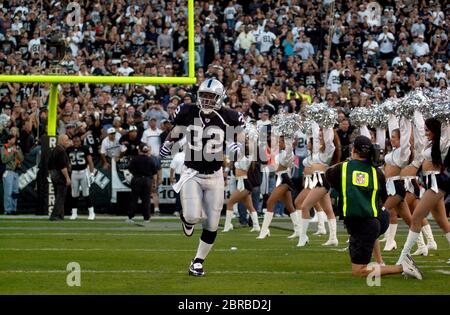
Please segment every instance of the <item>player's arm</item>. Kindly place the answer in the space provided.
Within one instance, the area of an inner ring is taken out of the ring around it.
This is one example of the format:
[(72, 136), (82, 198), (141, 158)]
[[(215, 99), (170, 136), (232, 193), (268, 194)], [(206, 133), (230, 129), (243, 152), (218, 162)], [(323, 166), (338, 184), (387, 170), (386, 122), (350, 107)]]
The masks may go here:
[(185, 132), (185, 128), (189, 122), (189, 117), (188, 119), (190, 105), (183, 104), (176, 108), (172, 122), (174, 126), (167, 136), (163, 144), (160, 149), (160, 157), (164, 158), (171, 155), (172, 148), (174, 143), (178, 141), (183, 137)]

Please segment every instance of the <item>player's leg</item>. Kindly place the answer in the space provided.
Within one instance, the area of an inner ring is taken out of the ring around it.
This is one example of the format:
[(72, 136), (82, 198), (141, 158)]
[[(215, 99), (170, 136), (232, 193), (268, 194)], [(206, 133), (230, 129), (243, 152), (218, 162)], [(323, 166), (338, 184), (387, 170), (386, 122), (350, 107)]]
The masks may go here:
[(80, 183), (80, 179), (81, 179), (77, 171), (73, 171), (71, 175), (71, 186), (72, 202), (75, 204), (72, 204), (72, 213), (70, 219), (71, 220), (75, 220), (77, 217), (77, 213), (78, 199), (80, 195), (80, 190), (81, 186)]
[(187, 237), (193, 234), (195, 224), (196, 224), (200, 221), (202, 213), (202, 207), (203, 191), (199, 182), (200, 178), (194, 177), (185, 182), (182, 187), (180, 193), (180, 198), (182, 206), (182, 211), (180, 217), (183, 223), (183, 231)]
[(224, 180), (221, 172), (217, 172), (216, 176), (199, 179), (200, 187), (203, 191), (203, 195), (202, 204), (206, 217), (203, 223), (203, 230), (199, 242), (198, 249), (189, 269), (189, 274), (195, 276), (204, 276), (203, 264), (213, 245), (215, 240), (220, 219), (220, 215), (223, 207), (224, 197)]

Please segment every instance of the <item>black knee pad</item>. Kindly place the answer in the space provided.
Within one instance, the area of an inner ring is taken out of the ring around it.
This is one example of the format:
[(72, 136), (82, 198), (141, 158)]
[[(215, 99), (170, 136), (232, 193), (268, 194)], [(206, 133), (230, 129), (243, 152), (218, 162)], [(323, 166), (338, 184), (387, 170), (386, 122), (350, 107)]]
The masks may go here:
[(213, 244), (217, 235), (217, 231), (212, 232), (207, 230), (203, 229), (202, 234), (200, 238), (202, 241), (208, 244)]

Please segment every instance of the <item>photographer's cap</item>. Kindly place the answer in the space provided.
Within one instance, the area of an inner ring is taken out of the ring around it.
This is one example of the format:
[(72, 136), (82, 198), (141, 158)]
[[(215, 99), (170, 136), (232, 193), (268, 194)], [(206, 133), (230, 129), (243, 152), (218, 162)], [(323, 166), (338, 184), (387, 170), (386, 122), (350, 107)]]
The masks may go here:
[(355, 151), (362, 153), (368, 153), (372, 150), (373, 146), (372, 142), (371, 141), (368, 137), (364, 136), (357, 136), (354, 142), (354, 147)]

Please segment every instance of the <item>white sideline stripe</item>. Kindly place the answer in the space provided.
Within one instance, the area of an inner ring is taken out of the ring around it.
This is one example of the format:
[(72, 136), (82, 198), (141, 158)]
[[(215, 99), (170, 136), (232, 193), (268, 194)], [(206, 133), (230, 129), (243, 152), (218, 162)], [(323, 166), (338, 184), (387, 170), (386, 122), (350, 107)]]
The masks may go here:
[[(226, 274), (250, 274), (275, 275), (297, 275), (299, 276), (303, 274), (351, 274), (350, 271), (286, 271), (245, 271), (230, 270), (226, 271), (211, 271), (207, 274), (219, 274), (217, 275)], [(185, 274), (187, 271), (151, 270), (83, 270), (82, 268), (81, 273), (90, 273), (97, 274), (103, 273), (108, 274), (112, 273), (117, 274), (121, 273), (140, 274), (151, 274), (155, 273), (160, 274)], [(68, 272), (64, 270), (0, 270), (0, 274), (19, 274), (17, 273), (32, 274), (67, 273)], [(438, 269), (431, 271), (438, 273), (446, 274), (450, 275), (450, 271)]]
[(441, 273), (446, 275), (450, 275), (450, 270), (445, 270), (437, 269), (439, 270), (434, 270), (434, 272)]
[[(247, 274), (286, 275), (316, 274), (349, 274), (349, 271), (304, 271), (306, 272), (294, 271), (289, 272), (287, 271), (236, 271), (231, 270), (227, 271), (211, 271), (207, 274)], [(172, 273), (181, 274), (186, 274), (186, 271), (180, 271), (158, 270), (85, 270), (81, 269), (81, 273), (155, 273), (174, 274)], [(63, 270), (0, 270), (0, 273), (68, 273), (67, 271)]]
[[(3, 251), (110, 251), (115, 252), (119, 251), (140, 252), (192, 252), (192, 249), (153, 249), (131, 248), (117, 248), (113, 249), (103, 248), (0, 248), (0, 252)], [(225, 248), (220, 249), (213, 249), (213, 251), (220, 252), (234, 252), (245, 251), (249, 252), (276, 251), (294, 251), (298, 252), (303, 251), (329, 251), (329, 248), (325, 247), (321, 248), (304, 248), (300, 249), (296, 247), (295, 248), (289, 247), (287, 248), (248, 248), (233, 250)]]

